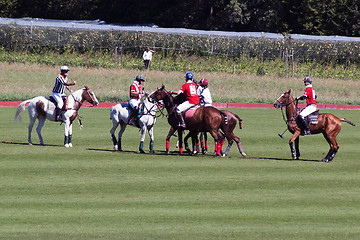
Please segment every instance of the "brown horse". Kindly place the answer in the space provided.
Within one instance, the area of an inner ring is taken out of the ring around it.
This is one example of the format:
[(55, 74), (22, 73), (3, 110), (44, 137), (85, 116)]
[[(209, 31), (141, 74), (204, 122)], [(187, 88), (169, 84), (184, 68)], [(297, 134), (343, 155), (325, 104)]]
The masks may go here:
[[(239, 128), (242, 129), (242, 120), (238, 115), (231, 112), (232, 111), (224, 110), (219, 110), (226, 115), (226, 116), (221, 124), (220, 129), (224, 130), (222, 134), (224, 139), (222, 141), (222, 145), (226, 137), (227, 141), (228, 139), (228, 144), (227, 148), (225, 152), (222, 156), (226, 156), (229, 152), (234, 141), (236, 142), (240, 153), (245, 157), (246, 155), (243, 151), (241, 145), (240, 138), (234, 134), (234, 130), (237, 124), (237, 121), (239, 121)], [(206, 133), (200, 133), (203, 135), (203, 139), (200, 135), (200, 140), (201, 144), (202, 152), (204, 155), (207, 151), (207, 140)], [(184, 139), (185, 143), (185, 147), (189, 153), (189, 151), (190, 151), (188, 147), (187, 140), (190, 136), (191, 132)], [(197, 136), (194, 143), (193, 141), (193, 148), (199, 149), (198, 148), (198, 141)], [(215, 141), (215, 149), (217, 149), (217, 144)]]
[(239, 122), (239, 128), (242, 129), (242, 119), (237, 115), (227, 110), (220, 110), (226, 115), (227, 123), (228, 124), (222, 124), (221, 127), (227, 140), (228, 140), (228, 146), (224, 154), (224, 156), (228, 155), (228, 154), (233, 143), (234, 140), (237, 144), (240, 154), (245, 157), (246, 155), (243, 151), (241, 145), (240, 138), (234, 134), (234, 130), (237, 124), (237, 119)]
[(166, 153), (169, 154), (169, 150), (170, 144), (169, 139), (177, 129), (178, 133), (179, 145), (179, 154), (183, 154), (182, 139), (183, 130), (190, 130), (192, 136), (196, 136), (200, 132), (209, 132), (218, 144), (218, 149), (216, 149), (216, 153), (215, 157), (220, 155), (221, 146), (221, 142), (222, 138), (219, 129), (222, 122), (224, 118), (224, 114), (223, 114), (217, 109), (213, 107), (201, 107), (197, 108), (192, 117), (185, 119), (186, 128), (178, 127), (177, 124), (178, 122), (175, 115), (176, 113), (175, 109), (177, 104), (174, 104), (174, 99), (170, 93), (163, 86), (149, 96), (153, 100), (158, 102), (162, 100), (168, 113), (168, 122), (171, 126), (171, 127), (166, 139)]
[[(339, 145), (336, 140), (336, 137), (340, 131), (342, 126), (341, 122), (346, 122), (354, 126), (356, 125), (349, 121), (344, 118), (339, 118), (333, 115), (328, 113), (320, 114), (319, 113), (318, 122), (316, 125), (309, 124), (311, 134), (317, 134), (322, 133), (325, 138), (330, 145), (330, 149), (328, 153), (324, 159), (322, 159), (323, 162), (327, 162), (332, 161), (336, 154), (339, 148)], [(299, 146), (299, 137), (301, 133), (301, 130), (296, 123), (296, 119), (300, 112), (294, 99), (291, 95), (291, 90), (289, 90), (279, 96), (279, 98), (274, 102), (274, 108), (279, 108), (286, 107), (286, 113), (288, 130), (293, 134), (289, 142), (290, 147), (293, 159), (299, 159), (300, 155)], [(295, 141), (296, 155), (293, 144), (294, 140)]]

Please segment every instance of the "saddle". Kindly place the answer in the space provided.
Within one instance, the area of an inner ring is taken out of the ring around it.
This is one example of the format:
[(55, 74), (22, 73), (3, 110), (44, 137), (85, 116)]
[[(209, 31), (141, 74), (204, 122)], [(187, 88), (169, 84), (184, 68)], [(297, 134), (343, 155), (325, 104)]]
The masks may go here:
[(316, 110), (316, 111), (312, 113), (306, 117), (306, 121), (310, 124), (315, 125), (318, 123), (319, 110)]
[(197, 109), (200, 108), (200, 104), (199, 106), (198, 104), (190, 108), (186, 111), (183, 113), (183, 115), (184, 119), (191, 118), (194, 114)]
[[(57, 109), (58, 105), (58, 104), (53, 96), (49, 96), (49, 101), (53, 103), (54, 103), (54, 104)], [(60, 110), (65, 111), (65, 107), (66, 103), (65, 105), (67, 97), (66, 96), (62, 96), (62, 99), (64, 103), (62, 109)]]

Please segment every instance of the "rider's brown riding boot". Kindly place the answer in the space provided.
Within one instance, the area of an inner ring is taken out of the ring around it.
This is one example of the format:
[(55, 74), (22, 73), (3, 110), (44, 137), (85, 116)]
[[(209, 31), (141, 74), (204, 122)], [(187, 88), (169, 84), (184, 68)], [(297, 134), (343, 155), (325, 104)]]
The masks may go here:
[(55, 112), (55, 121), (57, 122), (58, 121), (62, 121), (62, 110), (60, 108), (56, 107)]
[(135, 126), (136, 124), (136, 118), (138, 113), (138, 109), (136, 108), (132, 109), (129, 119), (128, 124), (128, 125), (132, 125)]

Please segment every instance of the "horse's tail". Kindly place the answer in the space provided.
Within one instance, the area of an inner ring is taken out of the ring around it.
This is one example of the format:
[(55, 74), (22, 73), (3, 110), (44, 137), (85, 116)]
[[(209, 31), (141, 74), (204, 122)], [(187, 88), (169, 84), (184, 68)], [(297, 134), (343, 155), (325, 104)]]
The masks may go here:
[(228, 124), (228, 119), (226, 114), (221, 111), (220, 112), (220, 113), (223, 118), (225, 126), (229, 125)]
[(30, 99), (25, 101), (24, 101), (19, 104), (16, 111), (14, 120), (17, 121), (21, 121), (21, 114), (24, 110), (25, 112), (26, 104), (28, 103), (32, 100)]
[(340, 120), (340, 121), (348, 123), (353, 126), (355, 126), (355, 124), (348, 120), (344, 118), (343, 118), (341, 119)]
[(236, 118), (238, 119), (239, 123), (239, 128), (242, 129), (242, 120), (238, 115), (233, 113)]

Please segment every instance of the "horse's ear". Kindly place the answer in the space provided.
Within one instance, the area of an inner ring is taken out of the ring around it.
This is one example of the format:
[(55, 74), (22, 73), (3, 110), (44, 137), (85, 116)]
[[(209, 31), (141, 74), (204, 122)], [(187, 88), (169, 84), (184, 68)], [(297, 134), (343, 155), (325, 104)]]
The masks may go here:
[(290, 94), (291, 93), (291, 89), (289, 89), (286, 93)]
[(88, 90), (89, 90), (88, 86), (85, 85), (84, 88)]
[(165, 88), (164, 84), (162, 84), (161, 90), (164, 90)]

